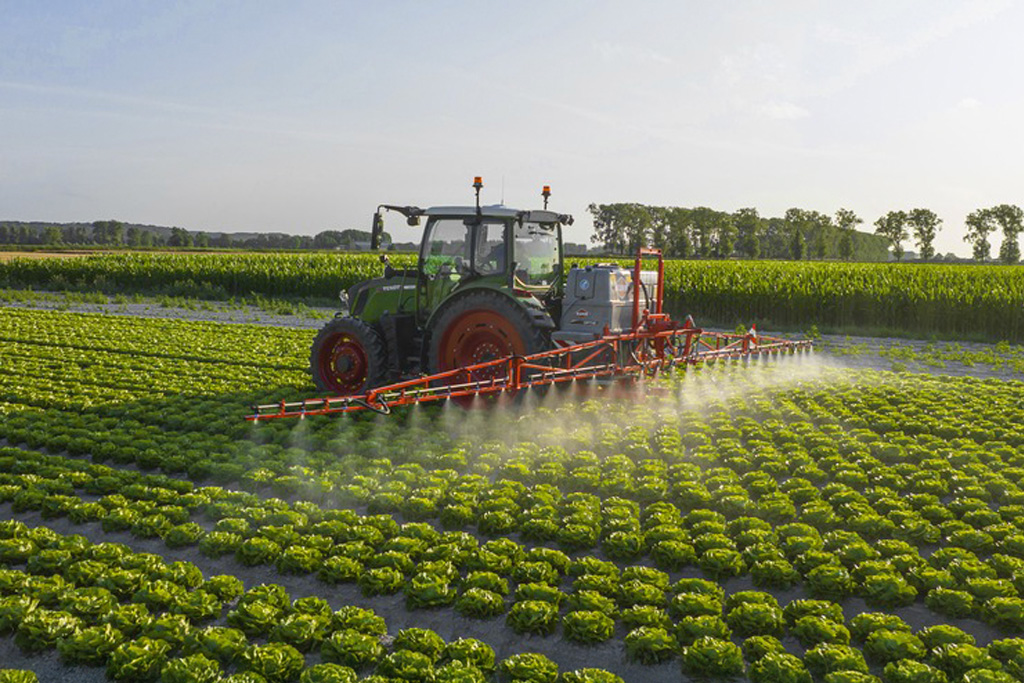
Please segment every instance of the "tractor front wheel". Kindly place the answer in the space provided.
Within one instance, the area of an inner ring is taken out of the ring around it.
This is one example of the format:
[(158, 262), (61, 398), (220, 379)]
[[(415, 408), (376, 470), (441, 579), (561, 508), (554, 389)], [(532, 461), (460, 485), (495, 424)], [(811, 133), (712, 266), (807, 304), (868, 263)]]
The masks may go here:
[(330, 321), (319, 331), (312, 345), (310, 363), (312, 377), (318, 389), (340, 395), (357, 395), (382, 384), (386, 374), (387, 358), (386, 349), (380, 335), (373, 327), (358, 319), (350, 317), (339, 317)]

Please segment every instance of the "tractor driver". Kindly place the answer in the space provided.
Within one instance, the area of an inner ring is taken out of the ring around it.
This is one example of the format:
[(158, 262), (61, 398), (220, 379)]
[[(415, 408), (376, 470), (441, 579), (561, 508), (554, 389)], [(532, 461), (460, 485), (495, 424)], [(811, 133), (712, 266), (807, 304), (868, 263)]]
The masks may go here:
[(505, 223), (484, 223), (477, 228), (477, 252), (476, 271), (482, 275), (490, 275), (503, 273), (505, 269), (506, 256), (505, 235)]

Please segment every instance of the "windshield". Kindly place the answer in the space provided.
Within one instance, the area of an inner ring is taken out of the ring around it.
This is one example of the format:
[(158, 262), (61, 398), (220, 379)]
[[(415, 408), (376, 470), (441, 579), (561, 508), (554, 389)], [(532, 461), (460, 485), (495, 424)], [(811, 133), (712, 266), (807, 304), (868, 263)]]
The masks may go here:
[(422, 270), (425, 275), (432, 277), (441, 276), (457, 280), (472, 271), (480, 275), (500, 274), (506, 272), (505, 248), (505, 229), (507, 221), (503, 219), (449, 218), (440, 218), (431, 222), (421, 255)]
[(515, 244), (516, 276), (523, 284), (537, 286), (550, 286), (559, 275), (559, 254), (558, 233), (556, 224), (525, 221), (516, 224), (514, 236)]

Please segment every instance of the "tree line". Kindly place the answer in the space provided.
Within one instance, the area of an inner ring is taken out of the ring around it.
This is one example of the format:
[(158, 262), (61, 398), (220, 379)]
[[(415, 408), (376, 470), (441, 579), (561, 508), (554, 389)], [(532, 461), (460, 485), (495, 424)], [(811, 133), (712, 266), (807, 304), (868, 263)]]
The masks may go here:
[[(227, 233), (191, 232), (183, 228), (175, 227), (161, 231), (127, 224), (116, 220), (104, 220), (86, 224), (54, 225), (31, 225), (23, 223), (0, 222), (0, 244), (50, 246), (97, 246), (151, 248), (163, 247), (180, 248), (304, 249), (353, 249), (368, 248), (371, 232), (360, 230), (324, 230), (314, 236), (301, 236), (278, 233), (259, 233), (241, 237)], [(385, 232), (382, 241), (390, 243), (390, 236)]]
[[(1021, 257), (1019, 236), (1024, 228), (1024, 211), (1017, 205), (1002, 204), (973, 211), (965, 218), (966, 232), (963, 240), (971, 245), (973, 259), (980, 262), (991, 260), (991, 244), (988, 236), (997, 231), (1002, 232), (1003, 237), (998, 256), (999, 260), (1006, 264), (1018, 264)], [(919, 259), (928, 260), (934, 257), (932, 242), (942, 222), (932, 211), (924, 209), (916, 209), (911, 211), (890, 211), (875, 222), (876, 234), (883, 236), (888, 240), (895, 258), (900, 261), (904, 253), (902, 243), (912, 236), (919, 247)]]
[[(887, 260), (890, 250), (896, 261), (905, 257), (904, 243), (912, 239), (920, 260), (935, 260), (934, 240), (943, 222), (931, 209), (891, 210), (873, 222), (874, 235), (856, 229), (865, 222), (856, 213), (843, 207), (831, 215), (812, 210), (789, 208), (782, 217), (762, 217), (755, 208), (743, 208), (731, 213), (704, 207), (659, 207), (633, 203), (591, 204), (587, 211), (593, 216), (594, 232), (591, 239), (607, 253), (632, 254), (639, 245), (652, 245), (677, 258), (713, 258), (832, 259), (867, 261)], [(108, 220), (84, 224), (52, 225), (0, 222), (0, 244), (64, 246), (279, 249), (368, 249), (371, 233), (360, 230), (326, 230), (312, 236), (266, 233), (246, 234), (191, 232), (181, 227), (155, 229)], [(992, 234), (1003, 234), (997, 258), (1008, 265), (1021, 262), (1019, 235), (1024, 229), (1024, 211), (1016, 205), (1002, 204), (973, 211), (966, 216), (964, 240), (971, 245), (973, 258), (980, 262), (992, 260)], [(385, 232), (384, 243), (392, 242)]]
[(792, 207), (781, 217), (762, 217), (755, 208), (744, 208), (731, 213), (704, 207), (658, 207), (632, 203), (592, 204), (587, 208), (594, 221), (593, 239), (607, 252), (619, 254), (633, 253), (640, 246), (649, 244), (676, 258), (740, 258), (804, 259), (885, 260), (887, 243), (883, 238), (856, 230), (863, 220), (849, 209), (840, 209), (833, 215)]
[[(633, 253), (639, 245), (651, 244), (673, 257), (803, 259), (886, 260), (889, 250), (897, 261), (905, 256), (904, 243), (912, 239), (919, 260), (934, 260), (937, 256), (933, 243), (944, 222), (932, 210), (924, 208), (890, 211), (874, 221), (874, 235), (856, 229), (865, 222), (853, 211), (843, 208), (830, 215), (811, 210), (791, 208), (781, 217), (761, 217), (755, 208), (746, 208), (730, 213), (703, 207), (658, 207), (632, 203), (592, 204), (587, 208), (594, 218), (593, 242), (599, 243), (606, 252), (620, 254)], [(1003, 235), (997, 258), (1004, 264), (1017, 264), (1021, 259), (1019, 236), (1024, 229), (1024, 211), (1016, 205), (1002, 204), (972, 211), (965, 219), (966, 231), (963, 239), (972, 246), (972, 257), (979, 262), (992, 260), (990, 238), (995, 232)]]

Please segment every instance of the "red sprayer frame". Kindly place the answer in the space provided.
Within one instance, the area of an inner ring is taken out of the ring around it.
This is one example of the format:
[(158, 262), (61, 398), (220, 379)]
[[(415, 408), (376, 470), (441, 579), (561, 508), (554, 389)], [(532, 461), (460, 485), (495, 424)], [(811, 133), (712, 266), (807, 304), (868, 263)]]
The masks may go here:
[[(591, 379), (627, 379), (651, 378), (671, 368), (718, 360), (796, 352), (813, 348), (811, 340), (789, 340), (759, 335), (753, 327), (745, 334), (708, 332), (694, 326), (690, 317), (681, 326), (663, 312), (664, 288), (664, 259), (660, 250), (642, 248), (637, 253), (633, 273), (632, 329), (628, 332), (604, 335), (592, 341), (568, 345), (525, 356), (511, 356), (375, 388), (362, 395), (319, 398), (254, 406), (254, 413), (245, 417), (250, 421), (364, 411), (387, 413), (394, 407), (454, 399), (464, 401), (476, 396), (510, 395), (525, 389)], [(646, 256), (656, 256), (658, 260), (656, 293), (645, 302), (654, 309), (641, 308), (641, 265)]]

